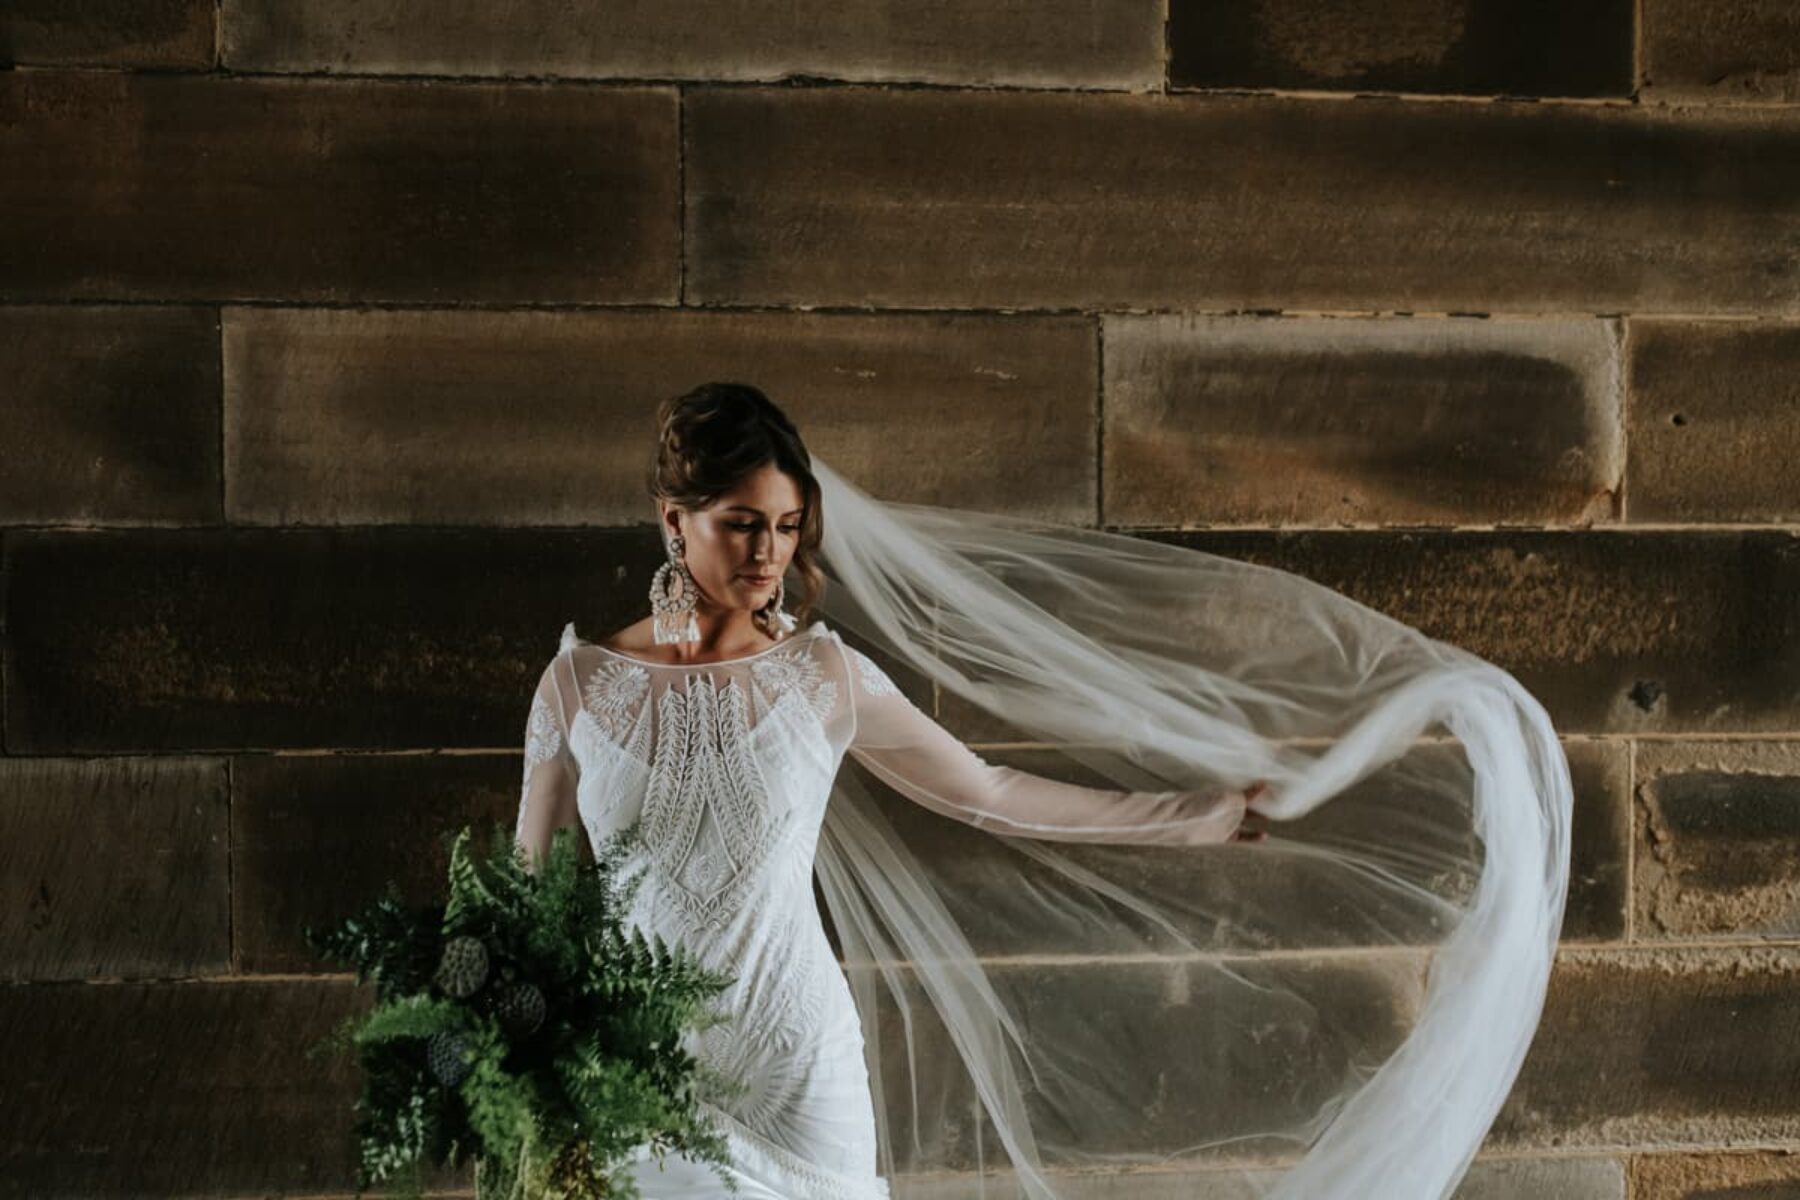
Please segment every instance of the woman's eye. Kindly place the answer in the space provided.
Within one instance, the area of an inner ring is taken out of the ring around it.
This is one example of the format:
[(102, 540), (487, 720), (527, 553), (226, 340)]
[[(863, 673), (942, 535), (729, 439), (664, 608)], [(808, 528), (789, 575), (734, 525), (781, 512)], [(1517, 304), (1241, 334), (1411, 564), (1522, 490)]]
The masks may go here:
[[(748, 531), (752, 530), (756, 527), (754, 523), (728, 523), (728, 526), (733, 529), (743, 531)], [(780, 526), (781, 532), (794, 533), (799, 531), (800, 526)]]

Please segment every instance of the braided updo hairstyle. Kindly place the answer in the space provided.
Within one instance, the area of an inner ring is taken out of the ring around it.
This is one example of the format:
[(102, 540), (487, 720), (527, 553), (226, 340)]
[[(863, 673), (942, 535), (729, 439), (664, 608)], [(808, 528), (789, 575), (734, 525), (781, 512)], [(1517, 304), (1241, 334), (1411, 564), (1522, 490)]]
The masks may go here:
[(662, 400), (657, 409), (658, 439), (646, 485), (653, 498), (690, 510), (706, 507), (762, 466), (771, 462), (797, 482), (803, 495), (803, 517), (790, 567), (800, 576), (801, 596), (787, 595), (784, 605), (803, 629), (824, 590), (825, 578), (816, 560), (822, 537), (821, 489), (810, 467), (810, 456), (792, 422), (761, 390), (748, 384), (710, 381), (678, 396)]

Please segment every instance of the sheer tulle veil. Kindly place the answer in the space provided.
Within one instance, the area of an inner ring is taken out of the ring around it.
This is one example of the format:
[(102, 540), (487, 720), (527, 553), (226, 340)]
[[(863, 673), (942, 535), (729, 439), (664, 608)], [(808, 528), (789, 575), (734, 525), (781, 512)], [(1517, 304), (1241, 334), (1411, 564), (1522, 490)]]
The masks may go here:
[(824, 515), (822, 615), (910, 689), (942, 697), (941, 721), (1026, 770), (1105, 788), (1203, 790), (1269, 780), (1267, 840), (1185, 846), (1051, 842), (996, 834), (906, 805), (846, 755), (821, 832), (815, 872), (860, 1010), (881, 1132), (883, 1173), (979, 1172), (982, 1184), (945, 1179), (936, 1195), (1088, 1196), (1080, 1176), (1107, 1171), (1202, 1171), (1206, 1195), (1437, 1200), (1456, 1189), (1511, 1088), (1540, 1017), (1566, 898), (1572, 796), (1568, 766), (1546, 711), (1508, 672), (1297, 575), (1203, 551), (1094, 529), (870, 497), (814, 456)]

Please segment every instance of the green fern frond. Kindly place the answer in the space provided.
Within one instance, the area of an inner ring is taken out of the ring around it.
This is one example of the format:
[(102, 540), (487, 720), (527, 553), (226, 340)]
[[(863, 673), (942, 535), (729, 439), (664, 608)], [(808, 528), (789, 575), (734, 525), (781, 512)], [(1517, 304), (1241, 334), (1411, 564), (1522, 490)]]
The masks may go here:
[[(366, 1077), (358, 1127), (363, 1185), (378, 1178), (412, 1189), (422, 1163), (475, 1161), (479, 1200), (524, 1194), (548, 1200), (627, 1200), (637, 1192), (624, 1166), (637, 1151), (671, 1149), (724, 1166), (727, 1144), (702, 1116), (701, 1097), (717, 1101), (741, 1093), (742, 1083), (705, 1067), (686, 1047), (685, 1034), (731, 1019), (715, 1005), (734, 977), (625, 920), (644, 875), (626, 871), (642, 841), (637, 823), (593, 846), (594, 863), (581, 862), (577, 829), (559, 829), (537, 870), (498, 820), (483, 853), (476, 853), (467, 827), (449, 840), (448, 892), (443, 903), (409, 910), (394, 887), (372, 908), (316, 942), (383, 984), (374, 1009), (348, 1022), (318, 1047), (359, 1052)], [(443, 975), (445, 943), (452, 937), (474, 937), (488, 957), (462, 946)], [(544, 1004), (520, 1008), (520, 985), (535, 987)], [(453, 1052), (429, 1040), (439, 1033), (461, 1038)], [(439, 980), (456, 980), (456, 999), (446, 995)]]
[(361, 1018), (354, 1036), (355, 1044), (362, 1045), (404, 1038), (423, 1039), (435, 1033), (466, 1029), (469, 1023), (466, 1009), (458, 1003), (424, 994), (416, 994), (379, 1003)]

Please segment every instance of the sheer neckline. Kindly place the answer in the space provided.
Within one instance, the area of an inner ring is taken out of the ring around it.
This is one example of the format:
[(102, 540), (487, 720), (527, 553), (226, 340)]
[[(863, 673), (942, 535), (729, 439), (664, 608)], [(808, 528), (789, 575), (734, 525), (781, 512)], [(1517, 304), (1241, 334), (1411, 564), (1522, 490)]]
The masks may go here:
[(609, 655), (646, 668), (688, 670), (727, 665), (750, 661), (788, 646), (820, 629), (823, 621), (816, 620), (805, 629), (795, 632), (765, 648), (747, 655), (724, 659), (685, 663), (661, 663), (643, 659), (611, 648), (597, 642), (585, 643)]

